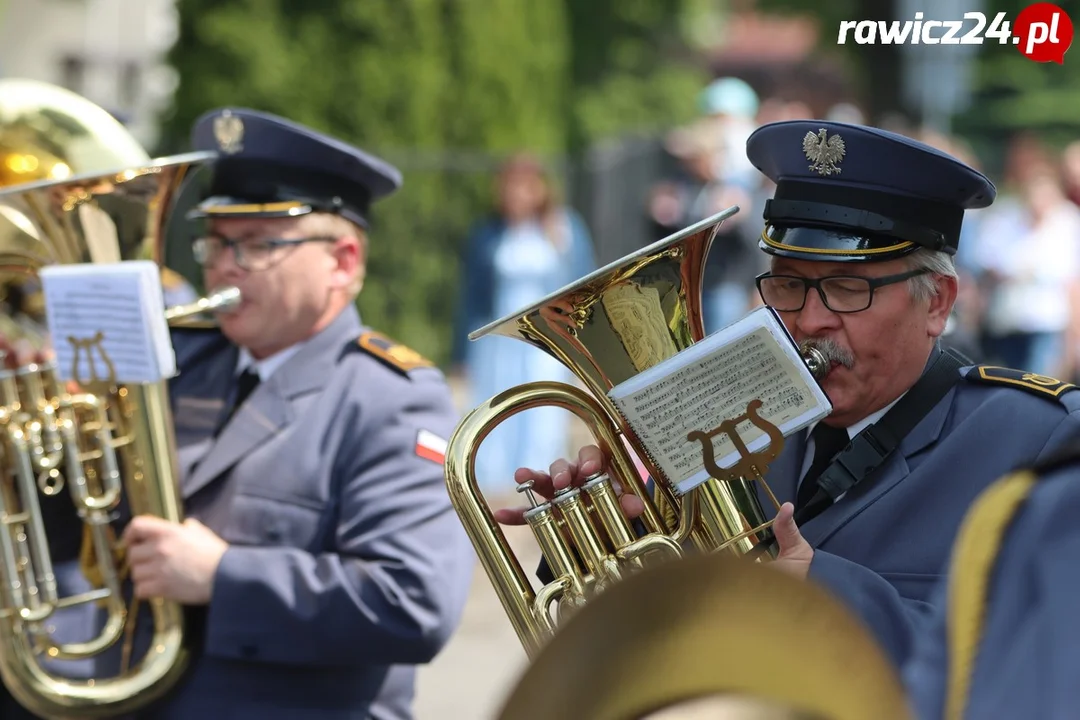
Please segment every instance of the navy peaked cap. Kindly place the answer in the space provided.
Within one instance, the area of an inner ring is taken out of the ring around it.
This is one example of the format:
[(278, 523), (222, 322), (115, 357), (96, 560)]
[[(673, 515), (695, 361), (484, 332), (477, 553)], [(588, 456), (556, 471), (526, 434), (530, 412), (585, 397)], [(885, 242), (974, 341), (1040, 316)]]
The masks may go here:
[(403, 184), (400, 171), (385, 161), (339, 140), (275, 115), (242, 108), (222, 108), (206, 113), (197, 120), (192, 131), (193, 150), (215, 150), (219, 157), (214, 163), (208, 196), (188, 217), (289, 217), (319, 211), (336, 213), (366, 228), (372, 202), (397, 190)]
[(956, 254), (965, 210), (987, 207), (995, 200), (996, 188), (986, 176), (951, 156), (921, 142), (882, 129), (845, 123), (801, 120), (772, 123), (757, 129), (747, 140), (747, 158), (777, 185), (773, 198), (766, 203), (760, 247), (767, 253), (802, 259), (857, 262), (887, 260), (905, 255), (921, 247)]

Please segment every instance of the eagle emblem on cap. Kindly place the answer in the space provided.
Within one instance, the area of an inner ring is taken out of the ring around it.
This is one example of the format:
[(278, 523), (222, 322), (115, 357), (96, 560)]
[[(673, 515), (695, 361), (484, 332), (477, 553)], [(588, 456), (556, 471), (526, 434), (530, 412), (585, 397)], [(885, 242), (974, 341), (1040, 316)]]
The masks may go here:
[(244, 126), (241, 118), (233, 115), (230, 110), (226, 110), (214, 119), (213, 128), (215, 137), (221, 150), (227, 154), (232, 154), (242, 149), (242, 140), (244, 132)]
[(821, 175), (826, 176), (840, 173), (841, 169), (837, 165), (844, 157), (846, 150), (842, 137), (838, 134), (828, 137), (826, 128), (820, 128), (817, 134), (811, 131), (806, 134), (803, 139), (803, 148), (805, 156), (813, 163), (809, 166), (809, 170), (817, 172)]

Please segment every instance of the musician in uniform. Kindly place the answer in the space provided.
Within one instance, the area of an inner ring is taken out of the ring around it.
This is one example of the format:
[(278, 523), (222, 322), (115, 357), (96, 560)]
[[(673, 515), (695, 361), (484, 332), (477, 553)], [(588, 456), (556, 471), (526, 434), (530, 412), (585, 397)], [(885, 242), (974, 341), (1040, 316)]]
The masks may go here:
[[(778, 186), (765, 209), (765, 226), (758, 245), (770, 255), (771, 269), (756, 280), (763, 301), (774, 308), (797, 343), (813, 339), (830, 359), (830, 370), (821, 382), (834, 407), (830, 417), (787, 439), (782, 453), (771, 465), (765, 479), (782, 504), (774, 528), (780, 550), (776, 567), (821, 583), (847, 603), (868, 624), (897, 665), (909, 658), (914, 637), (932, 610), (932, 591), (943, 574), (962, 517), (979, 493), (1005, 473), (1044, 458), (1080, 427), (1080, 395), (1056, 380), (1009, 369), (980, 366), (943, 348), (940, 339), (958, 290), (953, 260), (965, 211), (990, 205), (997, 191), (987, 178), (946, 154), (905, 137), (874, 128), (824, 121), (791, 121), (762, 126), (747, 141), (748, 158)], [(521, 468), (514, 478), (548, 494), (599, 470), (603, 459), (598, 448), (588, 445), (574, 463), (559, 459), (546, 472)], [(521, 510), (502, 510), (496, 517), (506, 523), (522, 523)], [(640, 512), (640, 500), (624, 495), (623, 506), (631, 515)], [(762, 492), (762, 503), (768, 513), (774, 507)]]
[(283, 118), (241, 109), (224, 109), (202, 116), (192, 130), (195, 150), (219, 150), (207, 198), (190, 214), (206, 228), (192, 246), (210, 289), (234, 284), (244, 297), (236, 310), (219, 316), (220, 330), (175, 330), (174, 338), (179, 374), (170, 384), (187, 520), (180, 525), (145, 516), (133, 518), (122, 533), (129, 550), (130, 576), (136, 597), (176, 600), (188, 608), (194, 656), (189, 672), (165, 699), (138, 715), (156, 720), (204, 718), (369, 718), (403, 720), (411, 717), (415, 666), (430, 661), (446, 643), (461, 616), (470, 584), (474, 553), (445, 491), (442, 458), (457, 417), (443, 374), (419, 354), (362, 325), (354, 303), (364, 278), (370, 204), (400, 187), (399, 171), (380, 159)]
[(1062, 718), (1074, 716), (1080, 706), (1080, 688), (1073, 673), (1080, 662), (1080, 636), (1077, 631), (1075, 599), (1076, 564), (1080, 554), (1080, 535), (1075, 518), (1080, 504), (1080, 443), (1074, 441), (1058, 455), (1004, 477), (980, 496), (962, 524), (946, 581), (939, 586), (930, 632), (918, 635), (913, 658), (904, 669), (905, 683), (919, 720), (1002, 717)]

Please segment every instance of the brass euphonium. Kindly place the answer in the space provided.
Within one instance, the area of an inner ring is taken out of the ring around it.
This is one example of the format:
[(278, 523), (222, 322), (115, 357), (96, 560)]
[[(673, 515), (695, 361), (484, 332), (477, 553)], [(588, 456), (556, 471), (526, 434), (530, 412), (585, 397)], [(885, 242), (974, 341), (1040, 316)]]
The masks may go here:
[[(112, 676), (79, 677), (57, 670), (65, 661), (94, 660), (107, 651), (126, 653), (136, 617), (124, 596), (124, 554), (112, 525), (119, 514), (147, 515), (182, 522), (175, 443), (166, 383), (120, 384), (113, 377), (75, 387), (59, 383), (55, 366), (33, 364), (0, 371), (0, 678), (16, 700), (37, 715), (48, 718), (101, 717), (131, 712), (162, 695), (180, 677), (187, 660), (181, 605), (158, 599), (146, 601), (154, 623), (151, 650)], [(39, 270), (48, 265), (163, 258), (164, 223), (174, 205), (179, 185), (192, 168), (213, 154), (194, 154), (151, 160), (122, 126), (102, 109), (62, 88), (26, 81), (0, 82), (0, 163), (4, 167), (0, 190), (0, 276), (9, 310), (4, 335), (42, 323)], [(89, 591), (66, 596), (59, 594), (51, 531), (70, 531), (73, 523), (81, 552), (58, 561), (81, 563), (89, 581)], [(77, 642), (58, 640), (50, 627), (58, 613), (95, 605), (104, 618), (99, 629), (88, 628), (89, 639)], [(162, 310), (170, 324), (212, 322), (195, 316), (237, 303), (238, 291), (227, 288), (205, 299)], [(67, 497), (66, 516), (47, 515)], [(168, 285), (181, 276), (169, 273)]]
[[(754, 458), (752, 474), (710, 479), (684, 495), (677, 494), (611, 403), (607, 392), (614, 386), (684, 350), (704, 337), (701, 302), (705, 258), (722, 223), (739, 210), (735, 206), (602, 268), (528, 308), (469, 334), (472, 341), (491, 334), (521, 339), (562, 361), (587, 389), (546, 381), (528, 383), (498, 394), (463, 417), (449, 443), (445, 469), (448, 492), (485, 569), (528, 655), (532, 657), (557, 628), (557, 617), (586, 601), (602, 588), (652, 558), (681, 557), (689, 547), (703, 552), (726, 551), (742, 555), (754, 551), (775, 557), (775, 539), (754, 485), (763, 481), (768, 461), (782, 449), (783, 436), (771, 425), (771, 444)], [(578, 489), (568, 489), (526, 511), (526, 519), (555, 580), (535, 590), (480, 491), (474, 462), (483, 439), (507, 417), (545, 404), (564, 408), (584, 422), (605, 454), (612, 474), (600, 473)], [(616, 487), (642, 498), (644, 534), (637, 532), (621, 510)], [(825, 357), (815, 348), (804, 346), (801, 353), (812, 374), (825, 370)], [(655, 495), (650, 496), (626, 446), (630, 447), (655, 481)]]

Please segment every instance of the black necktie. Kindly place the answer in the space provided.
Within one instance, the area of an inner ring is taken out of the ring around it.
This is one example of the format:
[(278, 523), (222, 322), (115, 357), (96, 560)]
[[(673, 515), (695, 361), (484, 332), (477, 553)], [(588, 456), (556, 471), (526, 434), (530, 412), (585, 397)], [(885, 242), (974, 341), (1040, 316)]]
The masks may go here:
[(229, 414), (230, 418), (260, 383), (260, 378), (258, 374), (249, 367), (240, 374), (237, 380), (236, 396)]
[(811, 437), (815, 443), (815, 452), (812, 464), (799, 486), (796, 505), (796, 510), (803, 508), (814, 496), (818, 488), (816, 480), (828, 466), (836, 455), (848, 445), (850, 440), (846, 429), (829, 426), (819, 422), (812, 432)]

